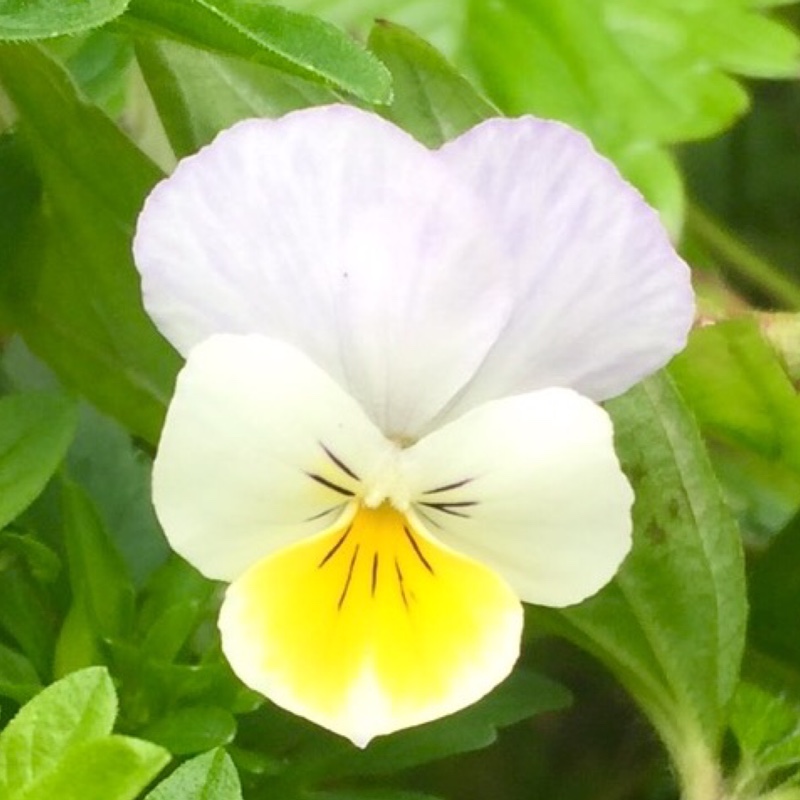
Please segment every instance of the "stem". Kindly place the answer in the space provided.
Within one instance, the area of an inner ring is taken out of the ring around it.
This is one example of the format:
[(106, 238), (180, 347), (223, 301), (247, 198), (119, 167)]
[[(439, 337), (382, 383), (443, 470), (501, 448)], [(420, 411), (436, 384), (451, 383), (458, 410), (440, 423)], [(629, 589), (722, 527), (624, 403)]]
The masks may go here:
[(790, 308), (800, 309), (800, 287), (771, 262), (755, 252), (725, 229), (721, 223), (695, 205), (688, 205), (686, 216), (686, 229), (710, 250), (712, 254), (720, 258), (730, 271), (748, 280), (756, 286), (769, 294), (777, 301)]
[(679, 773), (682, 785), (682, 791), (681, 800), (728, 800), (717, 761), (704, 744), (699, 742), (695, 745), (683, 746), (680, 754), (675, 761), (675, 766)]

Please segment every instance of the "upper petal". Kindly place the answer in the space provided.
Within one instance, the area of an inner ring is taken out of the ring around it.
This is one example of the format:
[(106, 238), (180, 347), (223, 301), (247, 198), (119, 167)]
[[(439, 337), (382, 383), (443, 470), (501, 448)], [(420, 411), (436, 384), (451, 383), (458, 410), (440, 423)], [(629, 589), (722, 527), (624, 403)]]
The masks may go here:
[(615, 396), (660, 367), (683, 346), (694, 315), (689, 270), (673, 248), (657, 215), (607, 160), (596, 153), (586, 137), (563, 124), (527, 117), (513, 120), (494, 119), (477, 126), (439, 150), (440, 159), (485, 201), (485, 211), (505, 245), (504, 258), (513, 265), (516, 277), (515, 308), (509, 322), (465, 393), (449, 411), (449, 419), (485, 400), (549, 386), (569, 387), (596, 401)]
[(614, 453), (611, 420), (603, 409), (569, 389), (549, 389), (487, 403), (424, 438), (405, 453), (405, 469), (415, 501), (413, 508), (420, 525), (445, 544), (482, 562), (503, 576), (525, 601), (556, 607), (575, 603), (595, 593), (611, 579), (630, 548), (632, 491)]
[(353, 509), (360, 489), (359, 476), (374, 469), (390, 446), (358, 406), (339, 386), (299, 351), (286, 344), (258, 336), (215, 335), (193, 349), (180, 376), (167, 416), (153, 470), (153, 503), (170, 545), (207, 576), (230, 581), (263, 557), (295, 541), (324, 529)]
[(163, 334), (183, 353), (212, 333), (260, 333), (292, 343), (307, 354), (352, 394), (387, 434), (414, 436), (453, 396), (471, 376), (507, 319), (511, 296), (501, 260), (485, 232), (485, 222), (476, 202), (435, 154), (380, 117), (343, 105), (297, 111), (278, 120), (248, 120), (220, 134), (213, 143), (185, 161), (151, 193), (139, 221), (133, 250), (142, 278), (145, 305)]

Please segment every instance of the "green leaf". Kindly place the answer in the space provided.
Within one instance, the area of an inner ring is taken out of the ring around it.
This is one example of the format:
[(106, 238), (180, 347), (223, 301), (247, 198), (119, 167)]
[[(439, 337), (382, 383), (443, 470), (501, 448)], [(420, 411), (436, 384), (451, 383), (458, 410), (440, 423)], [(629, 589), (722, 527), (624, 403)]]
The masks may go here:
[(39, 495), (62, 461), (73, 435), (77, 420), (74, 402), (60, 394), (21, 394), (0, 398), (0, 529), (12, 521)]
[(63, 754), (57, 765), (46, 774), (23, 789), (18, 787), (7, 800), (125, 800), (134, 800), (169, 761), (169, 754), (161, 748), (151, 743), (127, 737), (113, 735), (97, 740), (82, 742)]
[(236, 769), (230, 758), (223, 750), (217, 749), (195, 758), (179, 767), (171, 776), (160, 784), (146, 796), (145, 800), (241, 800), (241, 789)]
[(636, 699), (661, 734), (685, 780), (715, 757), (726, 721), (726, 711), (738, 679), (745, 629), (746, 603), (741, 545), (736, 527), (723, 500), (692, 420), (668, 378), (656, 375), (608, 404), (615, 426), (617, 450), (636, 493), (634, 512), (634, 547), (614, 581), (598, 595), (576, 607), (562, 611), (537, 610), (534, 617), (544, 627), (568, 637), (603, 661)]
[(173, 554), (152, 576), (145, 588), (137, 619), (137, 627), (141, 637), (141, 651), (143, 655), (165, 663), (174, 661), (202, 619), (216, 593), (217, 585), (202, 575), (181, 558)]
[(750, 0), (698, 0), (690, 2), (623, 0), (561, 0), (557, 3), (550, 0), (467, 0), (469, 9), (463, 51), (470, 66), (476, 71), (491, 98), (509, 115), (531, 113), (564, 121), (587, 133), (601, 152), (610, 157), (662, 212), (673, 231), (679, 229), (682, 202), (677, 174), (665, 155), (653, 155), (662, 145), (712, 136), (731, 126), (748, 107), (748, 94), (728, 73), (789, 78), (800, 70), (800, 41), (795, 33), (751, 8)]
[(141, 24), (147, 30), (226, 55), (236, 56), (270, 66), (348, 92), (368, 102), (379, 103), (387, 102), (391, 96), (390, 76), (380, 62), (339, 29), (317, 18), (292, 12), (280, 7), (255, 0), (131, 0), (127, 18)]
[[(83, 490), (75, 483), (65, 478), (62, 495), (62, 512), (64, 520), (64, 536), (74, 608), (80, 608), (72, 616), (71, 625), (62, 631), (60, 646), (65, 652), (78, 652), (64, 642), (64, 637), (76, 637), (82, 641), (95, 641), (99, 643), (117, 638), (125, 634), (132, 627), (134, 590), (124, 563), (105, 530), (95, 508)], [(85, 664), (77, 663), (59, 658), (59, 672)]]
[[(504, 109), (513, 113), (529, 111), (569, 121), (604, 142), (644, 141), (673, 142), (710, 136), (729, 126), (748, 104), (745, 92), (724, 70), (777, 77), (794, 74), (800, 63), (800, 43), (794, 33), (748, 8), (744, 0), (701, 0), (677, 5), (669, 0), (656, 0), (645, 5), (634, 0), (603, 0), (593, 3), (569, 0), (554, 4), (544, 0), (504, 0), (491, 4), (476, 0), (471, 5), (467, 39), (478, 70)], [(743, 55), (742, 38), (748, 38), (749, 57)]]
[(800, 671), (800, 639), (797, 634), (797, 610), (800, 606), (800, 571), (796, 568), (800, 560), (800, 512), (789, 523), (772, 541), (767, 550), (756, 559), (750, 573), (749, 592), (751, 609), (750, 640), (759, 649), (793, 666), (796, 670)]
[(57, 578), (61, 568), (61, 563), (59, 558), (51, 548), (39, 541), (31, 535), (22, 535), (5, 531), (0, 534), (0, 568), (7, 566), (10, 562), (17, 561), (22, 562), (27, 570), (36, 581), (43, 583), (51, 583)]
[(67, 455), (68, 472), (87, 492), (101, 517), (103, 524), (123, 558), (127, 569), (137, 584), (141, 584), (168, 555), (169, 549), (154, 513), (151, 498), (151, 481), (152, 459), (133, 443), (127, 432), (117, 423), (84, 404), (80, 408), (78, 431)]
[(235, 737), (237, 728), (235, 719), (229, 711), (215, 706), (192, 706), (179, 709), (155, 721), (139, 733), (142, 737), (161, 745), (176, 755), (193, 754), (229, 744)]
[(800, 715), (798, 709), (781, 697), (751, 683), (742, 683), (737, 690), (731, 710), (731, 728), (741, 748), (743, 761), (757, 766), (758, 771), (765, 777), (767, 772), (800, 764)]
[(777, 461), (800, 473), (800, 398), (773, 350), (762, 336), (755, 322), (747, 318), (719, 323), (693, 331), (687, 348), (670, 364), (670, 371), (704, 432), (714, 439), (752, 451), (772, 461)]
[(465, 0), (381, 0), (293, 0), (292, 5), (295, 9), (320, 16), (349, 31), (354, 31), (360, 36), (366, 37), (376, 20), (390, 20), (411, 30), (443, 52), (451, 56), (457, 52), (459, 45), (459, 35), (463, 28), (466, 16), (466, 4)]
[(0, 137), (0, 250), (4, 255), (4, 267), (0, 274), (0, 324), (4, 328), (12, 328), (13, 310), (8, 306), (9, 298), (6, 289), (8, 266), (15, 263), (20, 256), (23, 238), (22, 233), (30, 230), (37, 214), (41, 197), (41, 185), (35, 169), (18, 136), (7, 133)]
[(440, 800), (431, 794), (395, 789), (376, 788), (374, 789), (348, 789), (344, 791), (324, 792), (315, 792), (311, 794), (304, 795), (304, 800)]
[(0, 644), (0, 695), (12, 698), (19, 703), (25, 703), (42, 689), (39, 676), (35, 668), (29, 659), (17, 651)]
[(142, 72), (174, 151), (180, 157), (194, 152), (207, 143), (221, 130), (242, 119), (253, 117), (276, 117), (294, 109), (336, 102), (340, 98), (329, 89), (260, 64), (218, 55), (169, 41), (143, 40), (137, 43), (136, 52)]
[(138, 278), (129, 249), (133, 225), (146, 195), (161, 173), (98, 109), (82, 100), (66, 73), (41, 50), (33, 46), (7, 45), (0, 47), (0, 78), (21, 115), (20, 129), (43, 182), (46, 202), (30, 231), (20, 231), (3, 285), (4, 302), (32, 350), (51, 365), (66, 385), (77, 388), (99, 406), (122, 421), (130, 430), (152, 442), (156, 441), (180, 360), (156, 331), (142, 309)]
[(77, 3), (66, 0), (0, 0), (0, 40), (22, 40), (37, 39), (79, 33), (106, 23), (123, 13), (129, 0), (81, 0)]
[(0, 796), (10, 800), (32, 783), (57, 768), (62, 756), (76, 745), (108, 735), (112, 728), (116, 714), (116, 696), (108, 673), (103, 668), (90, 668), (72, 674), (44, 690), (25, 706), (20, 711), (0, 735)]
[(388, 67), (393, 77), (394, 95), (392, 103), (383, 110), (384, 116), (406, 129), (429, 147), (437, 147), (487, 118), (500, 113), (432, 47), (408, 30), (385, 22), (378, 22), (372, 30), (369, 41), (370, 48)]
[(39, 674), (44, 675), (50, 671), (55, 634), (54, 625), (54, 611), (40, 587), (25, 564), (17, 560), (5, 565), (0, 575), (0, 626), (16, 642), (23, 653), (34, 665)]

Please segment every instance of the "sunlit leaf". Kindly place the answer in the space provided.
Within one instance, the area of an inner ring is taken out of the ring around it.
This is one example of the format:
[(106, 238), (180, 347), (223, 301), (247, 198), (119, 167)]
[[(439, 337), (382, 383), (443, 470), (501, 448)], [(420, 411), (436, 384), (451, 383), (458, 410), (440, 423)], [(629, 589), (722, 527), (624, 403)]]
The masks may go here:
[(146, 796), (145, 800), (241, 800), (241, 790), (237, 772), (229, 756), (222, 750), (213, 750), (184, 764)]
[(44, 775), (57, 768), (60, 760), (67, 751), (83, 742), (94, 740), (107, 735), (111, 732), (117, 710), (115, 693), (108, 673), (102, 668), (90, 668), (69, 676), (47, 688), (23, 708), (0, 735), (0, 797), (10, 798)]
[(75, 3), (68, 0), (0, 0), (0, 39), (13, 40), (39, 39), (81, 32), (104, 24), (123, 13), (130, 0), (81, 0)]
[(147, 30), (226, 55), (238, 56), (308, 78), (353, 94), (369, 102), (386, 102), (392, 97), (389, 75), (379, 61), (339, 29), (319, 19), (255, 0), (132, 0), (128, 13), (129, 19), (143, 25)]
[(91, 668), (72, 674), (46, 689), (25, 705), (0, 735), (0, 795), (6, 800), (118, 800), (133, 800), (170, 759), (165, 750), (150, 743), (111, 734), (117, 708), (116, 695), (108, 673), (102, 668)]

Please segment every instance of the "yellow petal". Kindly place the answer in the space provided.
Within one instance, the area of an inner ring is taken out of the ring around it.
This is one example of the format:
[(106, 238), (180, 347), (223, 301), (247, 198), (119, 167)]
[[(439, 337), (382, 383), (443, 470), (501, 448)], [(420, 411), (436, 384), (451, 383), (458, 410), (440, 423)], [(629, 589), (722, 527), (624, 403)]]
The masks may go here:
[(243, 681), (285, 708), (351, 739), (361, 747), (375, 736), (436, 719), (471, 704), (488, 692), (509, 673), (518, 655), (523, 613), (516, 596), (493, 571), (436, 543), (388, 504), (372, 509), (356, 505), (345, 523), (260, 561), (229, 587), (220, 617), (223, 647), (233, 668)]

